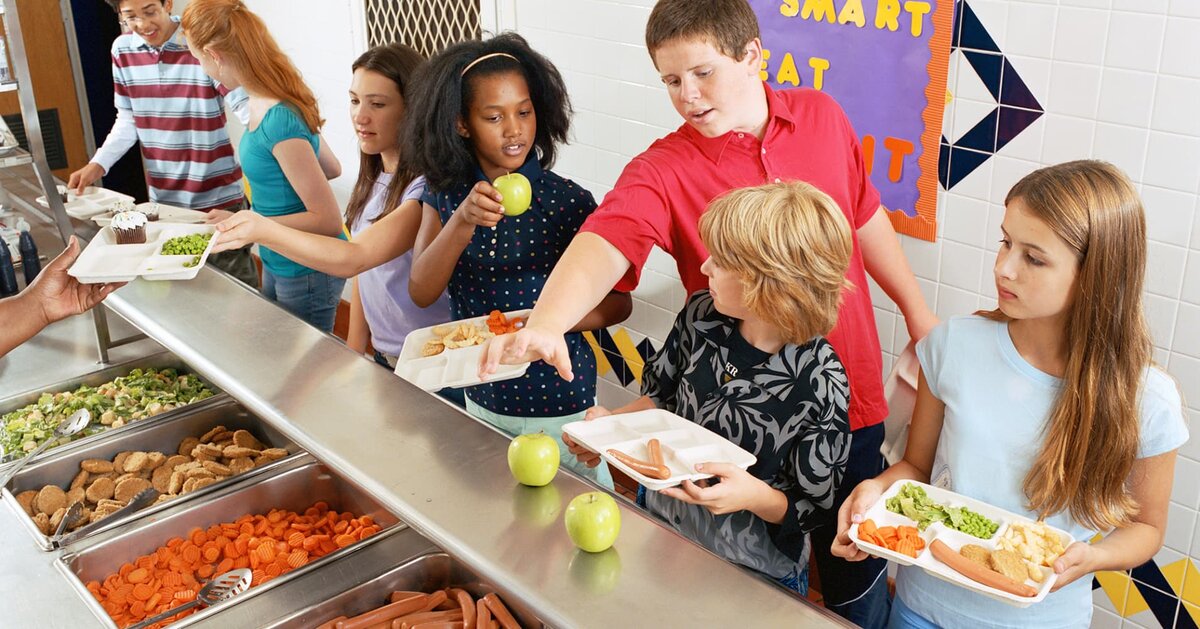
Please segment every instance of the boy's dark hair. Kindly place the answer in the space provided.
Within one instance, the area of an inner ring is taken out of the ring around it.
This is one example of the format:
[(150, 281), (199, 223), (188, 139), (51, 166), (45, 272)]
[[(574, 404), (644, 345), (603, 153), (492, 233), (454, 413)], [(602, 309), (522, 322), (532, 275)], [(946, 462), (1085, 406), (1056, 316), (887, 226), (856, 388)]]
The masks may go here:
[(653, 61), (657, 49), (670, 42), (680, 40), (700, 40), (708, 42), (724, 55), (738, 61), (745, 57), (745, 44), (761, 36), (756, 15), (746, 0), (659, 0), (655, 5), (648, 19), (645, 35), (647, 48)]
[[(412, 81), (425, 60), (416, 50), (404, 44), (394, 43), (370, 48), (352, 63), (352, 72), (361, 68), (378, 73), (394, 82), (407, 108), (413, 93)], [(376, 182), (383, 170), (382, 156), (361, 153), (359, 175), (349, 200), (345, 216), (346, 225), (353, 227), (363, 212)], [(408, 164), (401, 160), (388, 186), (383, 211), (376, 220), (385, 216), (399, 205), (403, 191), (417, 175)]]
[[(120, 13), (120, 3), (126, 0), (105, 0), (106, 3), (113, 9), (115, 13)], [(158, 0), (161, 5), (165, 5), (165, 0)]]
[[(457, 123), (467, 116), (475, 81), (484, 77), (514, 72), (520, 73), (527, 82), (537, 120), (534, 147), (543, 168), (550, 169), (556, 158), (556, 144), (567, 141), (572, 110), (564, 81), (555, 66), (545, 57), (531, 49), (525, 39), (515, 33), (505, 33), (485, 41), (466, 41), (453, 45), (431, 59), (417, 77), (404, 121), (403, 160), (425, 176), (428, 185), (435, 190), (444, 190), (458, 183), (474, 181), (477, 162), (471, 141), (458, 135)], [(512, 55), (491, 57), (473, 65), (464, 78), (463, 71), (474, 61), (493, 53)]]

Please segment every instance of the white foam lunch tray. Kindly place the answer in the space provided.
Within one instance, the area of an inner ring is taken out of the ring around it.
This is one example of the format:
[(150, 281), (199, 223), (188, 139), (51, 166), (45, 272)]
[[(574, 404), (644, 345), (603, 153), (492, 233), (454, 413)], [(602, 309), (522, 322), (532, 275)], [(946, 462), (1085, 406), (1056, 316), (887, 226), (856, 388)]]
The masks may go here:
[[(218, 238), (214, 225), (203, 225), (163, 224), (159, 222), (148, 222), (146, 226), (147, 238), (145, 244), (117, 244), (111, 226), (105, 227), (92, 239), (68, 272), (81, 283), (127, 282), (139, 277), (151, 280), (186, 280), (194, 278), (206, 261)], [(213, 233), (213, 237), (200, 257), (199, 263), (191, 267), (182, 266), (195, 256), (189, 255), (162, 255), (160, 250), (168, 239), (195, 233)]]
[[(864, 519), (872, 519), (877, 526), (916, 526), (916, 522), (901, 514), (886, 510), (886, 501), (899, 493), (905, 484), (921, 486), (932, 501), (949, 506), (965, 507), (996, 522), (999, 526), (991, 538), (984, 540), (956, 530), (938, 522), (933, 523), (920, 533), (926, 544), (915, 559), (911, 557), (859, 539), (857, 535), (859, 524), (852, 524), (849, 536), (860, 549), (870, 554), (888, 559), (902, 565), (919, 567), (936, 577), (1010, 605), (1023, 608), (1043, 600), (1057, 582), (1057, 575), (1051, 567), (1040, 566), (1044, 578), (1040, 584), (1028, 578), (1025, 583), (1037, 589), (1037, 596), (1029, 598), (1011, 594), (982, 584), (968, 578), (933, 557), (928, 546), (938, 538), (956, 553), (966, 544), (975, 544), (992, 551), (998, 548), (999, 541), (1009, 526), (1013, 522), (1032, 523), (1030, 519), (945, 489), (910, 480), (897, 480), (864, 515)], [(1055, 527), (1048, 527), (1061, 536), (1064, 549), (1076, 541), (1071, 534)]]
[[(406, 336), (394, 373), (426, 391), (435, 391), (447, 387), (457, 388), (517, 378), (525, 374), (529, 366), (528, 362), (512, 365), (501, 364), (494, 373), (481, 380), (478, 376), (478, 369), (486, 344), (445, 350), (434, 356), (422, 356), (422, 350), (426, 342), (442, 336), (434, 334), (434, 328), (453, 327), (463, 323), (470, 323), (486, 330), (486, 315), (413, 330)], [(504, 313), (510, 319), (528, 317), (530, 309)]]
[[(563, 426), (563, 430), (573, 441), (601, 455), (608, 463), (624, 472), (649, 490), (659, 490), (677, 485), (686, 480), (696, 481), (713, 476), (694, 471), (697, 464), (713, 462), (730, 463), (745, 470), (757, 461), (754, 455), (701, 425), (662, 409), (651, 409), (627, 413), (610, 415), (588, 421), (571, 422)], [(671, 470), (671, 476), (664, 480), (650, 478), (639, 473), (608, 454), (610, 448), (648, 462), (647, 442), (652, 438), (659, 439), (665, 464)]]
[[(149, 202), (136, 204), (134, 210), (146, 213), (156, 205), (159, 212), (157, 221), (152, 222), (191, 224), (204, 224), (208, 215), (204, 212)], [(92, 217), (93, 222), (103, 227), (110, 225), (112, 219), (106, 211)]]
[[(133, 197), (110, 190), (94, 186), (85, 187), (83, 195), (76, 195), (74, 191), (60, 185), (58, 190), (67, 192), (68, 200), (64, 205), (66, 211), (69, 216), (79, 219), (85, 220), (111, 209), (113, 205), (122, 200), (133, 202)], [(49, 207), (46, 196), (40, 196), (35, 200), (44, 207)]]

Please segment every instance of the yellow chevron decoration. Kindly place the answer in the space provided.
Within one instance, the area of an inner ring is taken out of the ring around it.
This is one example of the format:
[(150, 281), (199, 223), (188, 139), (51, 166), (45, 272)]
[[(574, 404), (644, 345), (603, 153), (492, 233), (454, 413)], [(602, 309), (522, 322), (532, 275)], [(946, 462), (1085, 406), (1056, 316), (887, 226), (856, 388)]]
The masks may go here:
[(649, 340), (644, 338), (639, 343), (635, 343), (629, 331), (621, 325), (612, 328), (597, 330), (593, 332), (584, 332), (583, 336), (596, 355), (598, 375), (603, 376), (613, 372), (622, 385), (627, 387), (635, 383), (640, 383), (645, 365), (653, 355), (655, 350)]

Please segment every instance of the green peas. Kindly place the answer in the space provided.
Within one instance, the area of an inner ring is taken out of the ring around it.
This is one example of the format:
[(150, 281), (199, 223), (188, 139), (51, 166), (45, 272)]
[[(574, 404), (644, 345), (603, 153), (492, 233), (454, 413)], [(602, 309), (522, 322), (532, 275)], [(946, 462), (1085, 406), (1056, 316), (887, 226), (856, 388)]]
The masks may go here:
[(197, 256), (203, 253), (212, 238), (212, 234), (208, 233), (201, 234), (190, 234), (169, 239), (163, 245), (161, 251), (161, 255), (190, 255)]

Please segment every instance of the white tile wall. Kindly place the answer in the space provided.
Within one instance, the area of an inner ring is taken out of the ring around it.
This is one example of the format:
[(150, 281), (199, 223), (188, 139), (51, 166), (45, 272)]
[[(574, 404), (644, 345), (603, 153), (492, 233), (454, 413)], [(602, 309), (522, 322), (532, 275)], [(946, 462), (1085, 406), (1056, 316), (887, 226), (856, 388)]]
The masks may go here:
[[(951, 190), (939, 193), (939, 243), (902, 238), (902, 245), (928, 302), (945, 318), (995, 304), (990, 273), (1007, 187), (1038, 165), (1088, 157), (1108, 159), (1126, 170), (1140, 186), (1147, 210), (1150, 257), (1146, 305), (1159, 360), (1178, 379), (1192, 418), (1200, 415), (1200, 165), (1200, 0), (967, 0), (1047, 111), (1046, 115)], [(519, 30), (565, 74), (576, 110), (574, 145), (565, 150), (557, 171), (586, 185), (599, 198), (609, 190), (627, 161), (653, 140), (679, 125), (642, 43), (643, 27), (654, 0), (483, 0), (507, 5), (510, 10), (485, 13), (516, 21), (495, 26)], [(355, 0), (245, 0), (264, 19), (317, 94), (328, 123), (324, 134), (342, 160), (345, 175), (333, 185), (343, 199), (356, 176), (357, 152), (344, 101), (350, 77), (349, 64), (366, 45), (361, 33), (361, 4)], [(649, 260), (626, 327), (659, 345), (665, 337), (684, 298), (673, 260), (658, 250)], [(1195, 525), (1200, 496), (1200, 447), (1195, 439), (1180, 452), (1171, 512), (1170, 548), (1200, 556), (1200, 528)], [(965, 65), (952, 69), (949, 90), (961, 97), (948, 107), (944, 134), (955, 139), (990, 110), (973, 71)], [(877, 286), (871, 287), (886, 367), (909, 340), (903, 320)], [(600, 402), (612, 406), (633, 398), (636, 385), (625, 387), (610, 373), (599, 385)], [(1096, 610), (1095, 627), (1117, 627), (1123, 623), (1109, 608)], [(1124, 621), (1124, 626), (1158, 626), (1147, 612)], [(322, 15), (319, 46), (313, 36), (312, 15)]]
[[(967, 0), (1046, 110), (1046, 115), (951, 190), (939, 194), (939, 243), (902, 238), (902, 245), (927, 300), (943, 318), (995, 305), (991, 273), (1006, 189), (1020, 177), (1040, 165), (1091, 157), (1109, 160), (1128, 172), (1144, 195), (1150, 244), (1146, 307), (1160, 362), (1179, 380), (1192, 416), (1200, 414), (1200, 181), (1200, 0)], [(572, 161), (559, 170), (595, 185), (598, 195), (609, 188), (625, 163), (648, 141), (679, 125), (641, 44), (641, 29), (653, 0), (572, 0), (570, 12), (545, 11), (551, 0), (502, 0), (515, 4), (516, 30), (532, 35), (543, 30), (571, 36), (538, 40), (542, 50), (573, 78), (593, 77), (595, 88), (573, 92), (579, 148), (596, 155), (585, 165)], [(1170, 552), (1200, 554), (1200, 528), (1195, 526), (1200, 496), (1200, 448), (1195, 440), (1181, 451), (1171, 512)], [(680, 295), (664, 288), (676, 276), (673, 262), (660, 252), (648, 265), (647, 279), (635, 294), (634, 314), (627, 326), (659, 342), (670, 326)], [(956, 139), (990, 110), (986, 93), (968, 65), (954, 59), (948, 88), (958, 97), (947, 109), (943, 134)], [(881, 290), (871, 287), (886, 366), (909, 339), (903, 322)], [(620, 404), (637, 386), (602, 388), (602, 402)], [(1098, 610), (1094, 627), (1122, 626), (1122, 619), (1106, 610)], [(1123, 621), (1125, 626), (1159, 626), (1147, 612)], [(587, 25), (584, 14), (596, 19)]]

